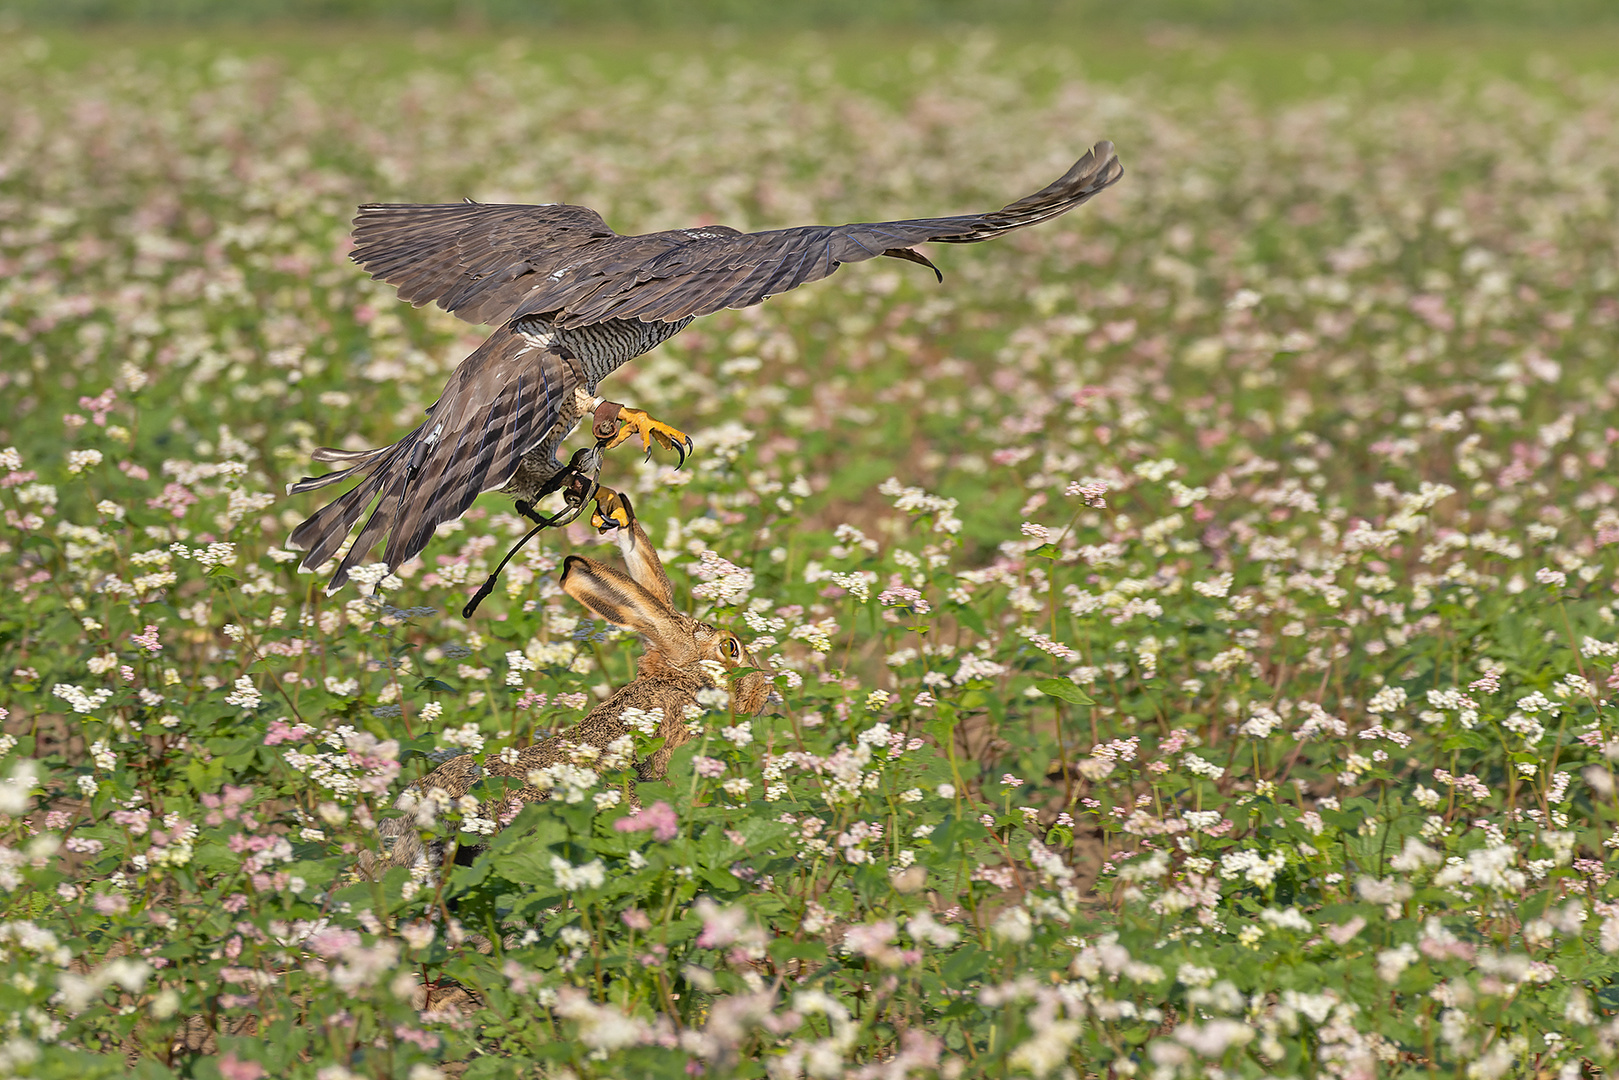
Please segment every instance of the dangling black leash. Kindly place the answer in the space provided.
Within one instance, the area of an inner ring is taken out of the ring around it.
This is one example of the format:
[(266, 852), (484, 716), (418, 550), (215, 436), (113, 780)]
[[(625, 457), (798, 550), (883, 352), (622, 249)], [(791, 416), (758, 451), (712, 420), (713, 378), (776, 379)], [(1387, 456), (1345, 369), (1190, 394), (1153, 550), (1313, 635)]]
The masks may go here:
[(576, 519), (599, 486), (595, 477), (580, 467), (590, 460), (599, 471), (601, 458), (599, 442), (597, 447), (577, 449), (566, 468), (560, 471), (539, 493), (539, 499), (557, 490), (564, 490), (565, 505), (553, 516), (545, 517), (537, 513), (531, 503), (520, 501), (516, 504), (517, 512), (537, 524), (511, 548), (485, 582), (464, 607), (463, 618), (470, 618), (479, 606), (492, 592), (497, 580), (507, 564), (532, 538), (545, 528), (566, 526)]
[[(544, 528), (566, 526), (574, 521), (597, 491), (599, 475), (607, 445), (618, 431), (620, 413), (624, 407), (617, 402), (602, 401), (593, 415), (592, 433), (596, 440), (594, 446), (576, 449), (567, 466), (558, 472), (540, 491), (536, 501), (558, 490), (564, 491), (565, 506), (549, 519), (536, 513), (533, 503), (522, 501), (516, 503), (517, 512), (537, 524), (514, 545), (463, 609), (463, 618), (470, 618), (484, 599), (490, 595), (502, 570), (525, 544)], [(686, 459), (686, 449), (680, 446), (681, 464)]]

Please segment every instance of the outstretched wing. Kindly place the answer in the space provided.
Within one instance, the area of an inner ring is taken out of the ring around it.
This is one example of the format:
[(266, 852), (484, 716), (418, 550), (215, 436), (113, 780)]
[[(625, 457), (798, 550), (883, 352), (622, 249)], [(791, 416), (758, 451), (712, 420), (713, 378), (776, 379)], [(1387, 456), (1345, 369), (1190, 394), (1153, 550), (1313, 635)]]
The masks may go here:
[(435, 299), (445, 309), (475, 321), (545, 313), (560, 327), (592, 325), (612, 318), (670, 322), (759, 303), (767, 297), (831, 275), (840, 265), (885, 255), (933, 265), (910, 248), (923, 242), (975, 243), (1054, 218), (1079, 205), (1118, 180), (1124, 173), (1110, 142), (1100, 142), (1055, 183), (998, 211), (982, 214), (836, 226), (817, 225), (745, 234), (720, 226), (629, 236), (615, 235), (592, 211), (570, 206), (533, 207), (488, 205), (363, 207), (357, 220), (355, 259), (378, 278), (400, 286), (400, 297), (419, 304)]
[(383, 558), (392, 570), (422, 551), (441, 523), (461, 517), (480, 493), (506, 486), (525, 452), (544, 439), (561, 420), (563, 404), (572, 400), (577, 379), (575, 368), (536, 334), (524, 334), (525, 321), (519, 320), (497, 331), (456, 369), (439, 400), (429, 409), (426, 421), (393, 446), (363, 452), (317, 451), (316, 460), (347, 464), (348, 468), (291, 485), (292, 494), (358, 479), (362, 482), (303, 522), (291, 535), (291, 545), (307, 552), (300, 567), (313, 570), (332, 557), (368, 507), (376, 506), (330, 582), (331, 590), (340, 587), (378, 541), (388, 538)]
[(377, 278), (398, 287), (400, 298), (419, 306), (432, 302), (472, 323), (503, 323), (510, 319), (533, 289), (555, 272), (574, 263), (605, 240), (619, 238), (594, 210), (563, 204), (533, 206), (468, 203), (451, 204), (371, 204), (361, 206), (354, 221), (354, 248), (349, 256)]
[(910, 247), (923, 242), (975, 243), (1054, 218), (1084, 202), (1123, 176), (1111, 143), (1100, 142), (1059, 179), (1038, 192), (992, 213), (836, 226), (809, 226), (730, 236), (703, 236), (701, 230), (686, 230), (683, 235), (692, 238), (629, 269), (610, 264), (586, 278), (583, 270), (568, 273), (526, 298), (520, 311), (559, 311), (559, 326), (586, 325), (614, 317), (655, 321), (705, 315), (724, 308), (748, 307), (776, 294), (831, 275), (840, 265), (885, 255), (933, 265)]

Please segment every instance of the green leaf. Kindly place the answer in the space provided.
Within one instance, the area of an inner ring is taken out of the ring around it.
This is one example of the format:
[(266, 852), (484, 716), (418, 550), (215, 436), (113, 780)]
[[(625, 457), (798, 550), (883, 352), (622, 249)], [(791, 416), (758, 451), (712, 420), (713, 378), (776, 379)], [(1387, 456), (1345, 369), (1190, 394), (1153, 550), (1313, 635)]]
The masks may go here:
[(1038, 681), (1034, 684), (1042, 693), (1076, 705), (1091, 705), (1096, 704), (1092, 698), (1070, 680), (1053, 678)]
[(955, 605), (951, 612), (959, 622), (982, 637), (988, 637), (989, 633), (981, 616), (973, 608), (963, 605)]
[(1449, 737), (1442, 743), (1440, 749), (1446, 751), (1465, 749), (1488, 751), (1492, 749), (1492, 743), (1481, 732), (1464, 730)]

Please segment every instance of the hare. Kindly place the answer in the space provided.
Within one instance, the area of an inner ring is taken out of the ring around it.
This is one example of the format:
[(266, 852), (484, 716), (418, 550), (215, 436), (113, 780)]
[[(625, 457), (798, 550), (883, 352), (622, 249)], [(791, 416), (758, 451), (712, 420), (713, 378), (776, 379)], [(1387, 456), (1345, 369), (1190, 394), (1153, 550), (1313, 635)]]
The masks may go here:
[[(481, 766), (470, 753), (454, 757), (411, 786), (395, 805), (418, 813), (385, 821), (378, 827), (387, 854), (382, 860), (363, 852), (359, 872), (372, 879), (391, 866), (402, 866), (426, 876), (442, 865), (443, 852), (424, 849), (416, 826), (433, 820), (431, 803), (445, 805), (462, 797), (483, 775), (525, 778), (514, 798), (524, 802), (544, 800), (549, 794), (532, 781), (534, 772), (556, 765), (575, 763), (611, 768), (630, 763), (639, 782), (663, 778), (673, 752), (689, 739), (687, 709), (696, 706), (698, 691), (723, 687), (723, 673), (741, 668), (755, 669), (730, 681), (734, 711), (747, 716), (762, 710), (772, 689), (758, 659), (732, 634), (674, 609), (672, 585), (627, 496), (600, 487), (592, 522), (603, 534), (614, 530), (628, 573), (576, 554), (566, 558), (559, 583), (565, 592), (599, 617), (637, 632), (646, 644), (635, 679), (588, 713), (575, 727), (511, 755), (491, 755)], [(661, 746), (648, 757), (635, 761), (624, 714), (630, 710), (661, 711)], [(485, 810), (485, 817), (505, 821), (518, 806), (507, 804), (504, 815)], [(639, 809), (632, 781), (626, 785), (630, 805)]]

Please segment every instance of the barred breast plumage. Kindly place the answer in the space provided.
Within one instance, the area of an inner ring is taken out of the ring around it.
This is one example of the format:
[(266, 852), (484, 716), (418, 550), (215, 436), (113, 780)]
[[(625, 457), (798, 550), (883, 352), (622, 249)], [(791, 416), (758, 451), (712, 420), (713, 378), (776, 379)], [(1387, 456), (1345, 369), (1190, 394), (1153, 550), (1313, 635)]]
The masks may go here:
[(563, 329), (556, 331), (560, 345), (579, 359), (588, 380), (588, 391), (594, 394), (600, 381), (627, 362), (649, 351), (673, 336), (692, 322), (692, 316), (670, 322), (643, 322), (638, 320), (612, 319), (600, 323)]
[(523, 455), (514, 474), (502, 490), (523, 501), (535, 502), (562, 466), (558, 449), (588, 413), (600, 382), (624, 364), (662, 344), (692, 322), (690, 317), (671, 322), (650, 322), (616, 319), (586, 326), (560, 329), (541, 316), (514, 320), (513, 327), (533, 345), (560, 355), (568, 365), (576, 365), (580, 376), (572, 390), (559, 405), (555, 422)]

